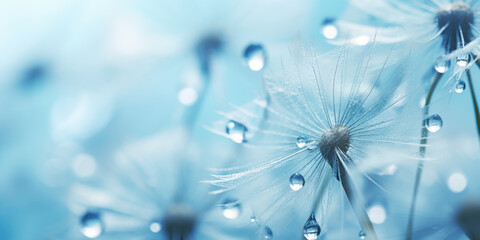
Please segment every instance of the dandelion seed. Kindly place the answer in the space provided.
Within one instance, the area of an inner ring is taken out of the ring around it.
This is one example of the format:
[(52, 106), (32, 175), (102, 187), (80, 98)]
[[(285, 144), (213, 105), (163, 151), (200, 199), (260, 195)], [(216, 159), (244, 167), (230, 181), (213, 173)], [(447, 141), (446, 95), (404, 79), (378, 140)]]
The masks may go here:
[[(392, 107), (403, 99), (395, 93), (402, 81), (404, 68), (391, 68), (371, 71), (369, 67), (369, 55), (364, 52), (347, 54), (341, 49), (321, 56), (316, 56), (296, 61), (280, 76), (268, 81), (268, 89), (271, 100), (266, 109), (269, 115), (260, 128), (254, 124), (262, 115), (253, 113), (248, 109), (239, 108), (237, 112), (225, 114), (230, 124), (239, 118), (253, 134), (246, 145), (253, 148), (251, 156), (273, 154), (269, 161), (261, 157), (257, 166), (245, 168), (239, 167), (222, 170), (222, 174), (214, 174), (215, 180), (208, 181), (221, 189), (215, 192), (227, 191), (238, 188), (248, 194), (244, 199), (248, 201), (250, 195), (273, 203), (264, 209), (256, 208), (255, 213), (266, 219), (272, 219), (280, 212), (273, 209), (291, 203), (293, 208), (304, 207), (311, 214), (318, 214), (320, 206), (329, 193), (332, 184), (339, 184), (345, 192), (362, 228), (372, 239), (376, 239), (376, 234), (358, 194), (355, 183), (350, 176), (367, 153), (369, 143), (384, 144), (408, 144), (408, 138), (401, 140), (407, 131), (396, 126), (398, 115)], [(390, 79), (384, 86), (386, 91), (376, 91), (375, 86), (384, 77)], [(289, 178), (289, 194), (283, 192), (277, 183), (285, 182), (285, 178)], [(384, 132), (402, 129), (403, 134), (393, 137)], [(319, 230), (306, 232), (309, 240), (320, 234)], [(301, 199), (309, 204), (294, 204), (295, 199)], [(317, 221), (309, 219), (308, 223)]]

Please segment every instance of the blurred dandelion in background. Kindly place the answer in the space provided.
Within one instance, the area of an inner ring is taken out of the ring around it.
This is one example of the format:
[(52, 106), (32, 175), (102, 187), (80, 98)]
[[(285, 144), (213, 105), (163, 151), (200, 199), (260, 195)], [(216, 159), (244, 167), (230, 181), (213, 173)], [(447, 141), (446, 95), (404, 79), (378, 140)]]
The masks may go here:
[(479, 0), (402, 1), (398, 0), (285, 1), (281, 0), (254, 1), (178, 0), (157, 1), (135, 0), (98, 1), (19, 0), (4, 3), (0, 11), (0, 48), (3, 55), (0, 70), (0, 240), (51, 239), (166, 239), (170, 240), (241, 239), (479, 239), (480, 219), (477, 187), (480, 117), (474, 84), (479, 71)]

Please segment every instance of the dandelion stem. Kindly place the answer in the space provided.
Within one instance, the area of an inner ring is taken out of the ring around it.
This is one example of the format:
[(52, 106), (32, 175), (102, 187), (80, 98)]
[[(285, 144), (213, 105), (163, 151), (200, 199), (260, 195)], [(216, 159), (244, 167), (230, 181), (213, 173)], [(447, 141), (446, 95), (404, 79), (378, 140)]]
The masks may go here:
[(429, 110), (429, 105), (431, 101), (434, 92), (443, 74), (438, 72), (429, 90), (426, 98), (425, 103), (423, 114), (422, 123), (421, 137), (419, 151), (420, 159), (418, 163), (417, 168), (414, 185), (414, 189), (411, 203), (410, 208), (409, 217), (407, 227), (406, 240), (411, 240), (413, 233), (413, 222), (417, 195), (419, 188), (424, 164), (424, 160), (428, 135), (428, 130), (424, 126), (424, 119), (428, 118)]
[(340, 173), (340, 179), (342, 186), (349, 201), (358, 219), (363, 231), (366, 233), (368, 240), (378, 240), (377, 236), (372, 223), (369, 218), (363, 203), (359, 197), (360, 195), (356, 192), (354, 184), (348, 174), (342, 162), (339, 167)]
[[(480, 116), (478, 104), (477, 102), (473, 84), (471, 77), (470, 71), (468, 69), (466, 72), (467, 77), (470, 87), (470, 91), (472, 98), (475, 115), (477, 129), (477, 133), (480, 139)], [(479, 64), (478, 62), (477, 60), (477, 64)]]

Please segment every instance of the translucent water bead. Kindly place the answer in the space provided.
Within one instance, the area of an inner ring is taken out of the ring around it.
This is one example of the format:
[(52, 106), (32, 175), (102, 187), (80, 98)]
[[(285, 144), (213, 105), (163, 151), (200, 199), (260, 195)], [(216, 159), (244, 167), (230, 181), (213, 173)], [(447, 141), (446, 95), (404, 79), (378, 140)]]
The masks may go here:
[(317, 239), (320, 234), (321, 230), (321, 229), (317, 221), (316, 221), (314, 213), (312, 212), (309, 218), (306, 222), (304, 226), (304, 237), (308, 240), (313, 240)]
[(461, 93), (465, 90), (466, 86), (466, 83), (464, 81), (460, 80), (456, 83), (455, 90), (456, 93)]
[(305, 181), (304, 177), (300, 174), (299, 173), (295, 173), (291, 175), (289, 180), (290, 186), (291, 189), (295, 191), (297, 191), (304, 187)]
[(251, 44), (246, 47), (244, 51), (243, 56), (249, 68), (253, 71), (259, 71), (263, 69), (266, 63), (266, 53), (262, 44)]
[(266, 226), (264, 228), (264, 239), (273, 239), (273, 233), (270, 227)]
[(241, 212), (241, 204), (237, 202), (239, 201), (236, 199), (234, 199), (228, 198), (223, 201), (223, 205), (222, 208), (224, 217), (228, 219), (234, 219), (238, 218)]
[(360, 237), (358, 238), (362, 240), (366, 239), (367, 234), (362, 230), (360, 231), (358, 236)]
[(462, 67), (466, 67), (470, 60), (470, 54), (468, 53), (464, 53), (457, 56), (456, 61), (457, 66)]
[(429, 132), (436, 132), (440, 130), (441, 129), (443, 125), (443, 121), (441, 117), (437, 114), (434, 114), (425, 120), (425, 126)]
[(441, 58), (437, 59), (435, 63), (434, 68), (438, 73), (446, 73), (444, 72), (448, 71), (449, 67), (449, 62), (441, 59), (439, 59)]
[(226, 133), (231, 140), (237, 143), (242, 143), (246, 142), (245, 135), (248, 130), (244, 125), (235, 121), (231, 120), (227, 122), (226, 127)]
[(104, 225), (100, 215), (98, 212), (91, 211), (87, 211), (81, 218), (80, 220), (81, 230), (82, 234), (88, 238), (96, 238), (100, 236), (103, 233), (104, 229)]
[(335, 24), (334, 25), (335, 20), (331, 18), (328, 18), (324, 20), (322, 24), (322, 28), (321, 31), (323, 36), (327, 39), (335, 39), (338, 35), (338, 30)]

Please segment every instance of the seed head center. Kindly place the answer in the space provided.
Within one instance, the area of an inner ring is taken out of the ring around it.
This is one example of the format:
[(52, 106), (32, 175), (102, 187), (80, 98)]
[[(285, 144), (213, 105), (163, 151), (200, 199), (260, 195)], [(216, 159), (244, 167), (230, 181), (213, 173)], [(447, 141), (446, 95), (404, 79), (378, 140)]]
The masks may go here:
[(319, 144), (319, 148), (322, 156), (330, 162), (336, 159), (336, 150), (339, 150), (346, 154), (350, 146), (351, 134), (347, 127), (340, 125), (326, 131), (323, 135), (321, 140)]
[(194, 212), (188, 205), (182, 204), (175, 204), (168, 209), (164, 217), (163, 222), (165, 229), (166, 234), (170, 236), (182, 236), (184, 240), (184, 238), (188, 236), (192, 233), (195, 226), (196, 221), (196, 217)]
[(461, 34), (465, 44), (469, 43), (472, 38), (472, 24), (474, 24), (474, 12), (469, 4), (464, 2), (454, 2), (447, 5), (437, 11), (435, 19), (437, 24), (438, 30), (442, 31), (441, 35), (443, 39), (444, 46), (449, 53), (457, 49), (459, 44), (461, 40), (456, 38)]

